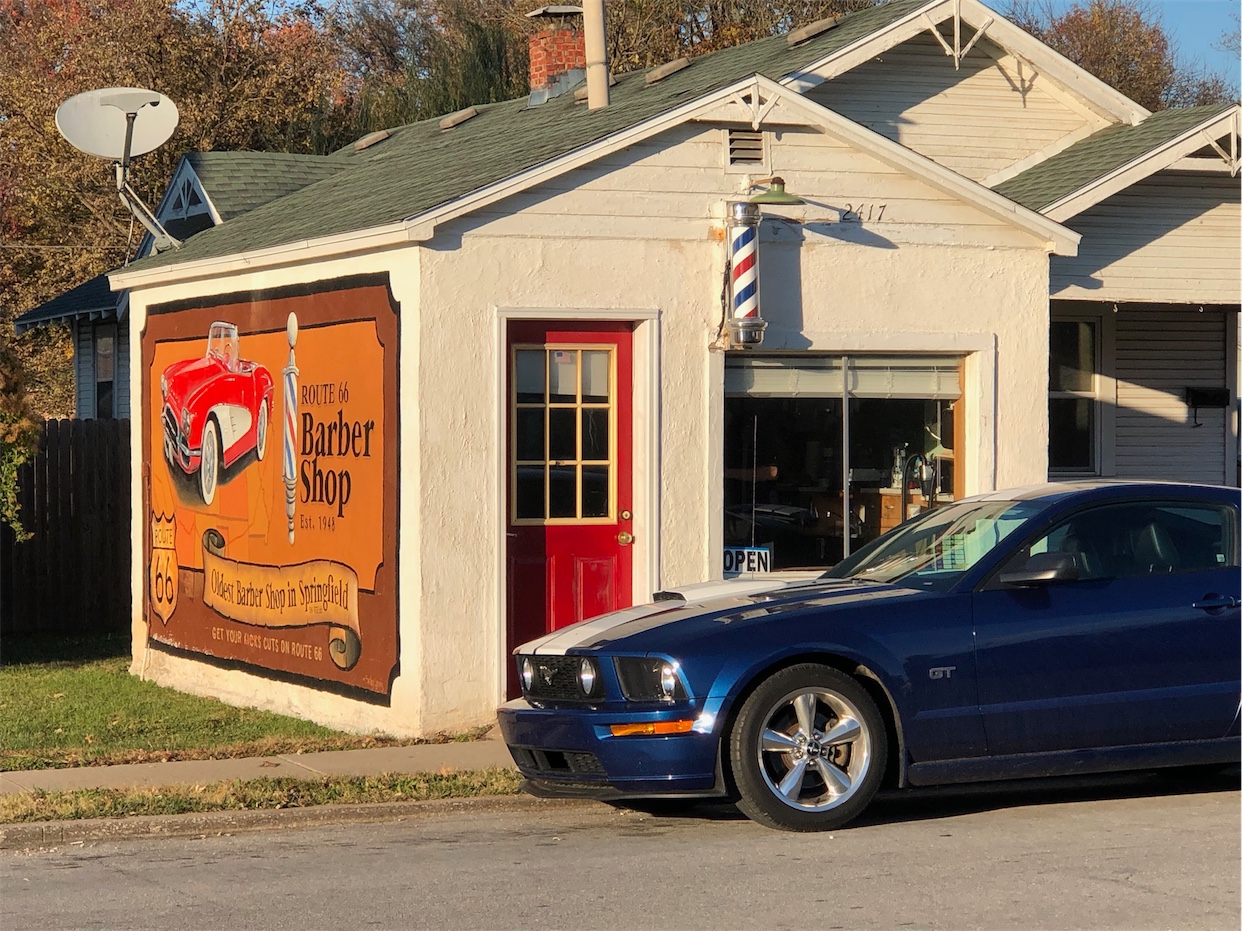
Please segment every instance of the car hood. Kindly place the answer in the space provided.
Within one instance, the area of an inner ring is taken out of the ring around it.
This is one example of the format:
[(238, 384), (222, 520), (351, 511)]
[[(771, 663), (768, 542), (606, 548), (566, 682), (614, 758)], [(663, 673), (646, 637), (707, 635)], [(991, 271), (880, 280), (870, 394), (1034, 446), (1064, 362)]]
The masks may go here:
[(205, 357), (175, 363), (167, 367), (163, 373), (167, 386), (166, 401), (175, 407), (178, 402), (183, 402), (192, 396), (206, 384), (216, 377), (220, 370), (220, 365), (213, 359)]
[(774, 617), (808, 609), (843, 609), (856, 607), (882, 599), (886, 601), (927, 598), (928, 592), (880, 583), (865, 583), (852, 580), (822, 580), (784, 590), (733, 594), (692, 602), (671, 600), (627, 608), (567, 627), (521, 646), (514, 652), (541, 655), (562, 655), (572, 651), (607, 649), (641, 652), (661, 649), (675, 641), (693, 641), (725, 625), (761, 623)]

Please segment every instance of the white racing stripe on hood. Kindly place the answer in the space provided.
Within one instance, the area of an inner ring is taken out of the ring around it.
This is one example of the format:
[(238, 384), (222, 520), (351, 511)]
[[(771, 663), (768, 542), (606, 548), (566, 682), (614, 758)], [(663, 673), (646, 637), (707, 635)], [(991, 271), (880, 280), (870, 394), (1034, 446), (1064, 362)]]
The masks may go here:
[(612, 612), (591, 620), (574, 624), (519, 647), (518, 652), (523, 654), (554, 655), (564, 655), (569, 649), (597, 639), (599, 635), (610, 629), (635, 620), (684, 607), (682, 602), (668, 602), (636, 606)]

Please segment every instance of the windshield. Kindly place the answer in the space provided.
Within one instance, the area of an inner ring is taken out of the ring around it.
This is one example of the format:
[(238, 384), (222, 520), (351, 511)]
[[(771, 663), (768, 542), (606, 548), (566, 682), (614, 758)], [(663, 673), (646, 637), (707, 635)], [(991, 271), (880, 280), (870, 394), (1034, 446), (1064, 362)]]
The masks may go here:
[(852, 578), (946, 592), (964, 574), (992, 551), (1016, 529), (1042, 510), (1046, 504), (1038, 501), (967, 501), (930, 511), (881, 537), (829, 570), (822, 578)]

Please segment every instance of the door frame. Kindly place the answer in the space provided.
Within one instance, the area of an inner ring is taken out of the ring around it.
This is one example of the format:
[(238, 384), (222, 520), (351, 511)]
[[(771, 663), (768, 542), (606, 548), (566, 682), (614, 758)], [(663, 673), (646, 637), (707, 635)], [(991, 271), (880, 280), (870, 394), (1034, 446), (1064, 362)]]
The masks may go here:
[(493, 605), (495, 654), (493, 688), (497, 703), (505, 700), (509, 656), (507, 638), (507, 557), (509, 456), (508, 451), (508, 324), (514, 321), (546, 321), (558, 324), (613, 322), (632, 324), (632, 488), (634, 527), (631, 604), (643, 604), (661, 587), (660, 556), (660, 361), (661, 311), (656, 308), (559, 308), (495, 306), (493, 326), (493, 365), (494, 535)]

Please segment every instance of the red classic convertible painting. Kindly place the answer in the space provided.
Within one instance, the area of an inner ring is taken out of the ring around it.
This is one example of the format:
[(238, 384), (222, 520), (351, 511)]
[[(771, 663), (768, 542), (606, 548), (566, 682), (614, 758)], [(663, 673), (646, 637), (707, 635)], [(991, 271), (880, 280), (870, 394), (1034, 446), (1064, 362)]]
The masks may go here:
[(204, 503), (210, 505), (215, 497), (221, 469), (230, 467), (253, 449), (259, 461), (265, 456), (273, 393), (273, 378), (266, 367), (240, 358), (237, 326), (226, 322), (211, 323), (205, 357), (180, 361), (166, 367), (161, 378), (162, 412), (165, 457), (188, 475), (198, 474), (198, 489)]

